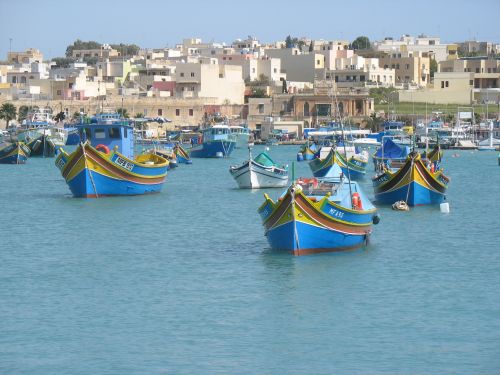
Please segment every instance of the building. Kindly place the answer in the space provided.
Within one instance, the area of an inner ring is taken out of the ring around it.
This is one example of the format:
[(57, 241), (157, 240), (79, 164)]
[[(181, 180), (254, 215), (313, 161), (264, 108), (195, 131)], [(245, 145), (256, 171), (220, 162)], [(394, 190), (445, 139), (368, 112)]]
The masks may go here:
[(430, 83), (430, 65), (431, 59), (427, 53), (417, 52), (401, 52), (389, 53), (381, 56), (379, 59), (380, 66), (387, 69), (388, 68), (395, 70), (395, 84), (398, 85), (402, 84), (413, 85), (424, 87)]
[(33, 62), (43, 62), (43, 55), (38, 49), (30, 48), (23, 52), (8, 52), (7, 59), (8, 63), (15, 64), (30, 64)]
[(458, 51), (459, 55), (464, 56), (476, 55), (477, 56), (486, 56), (492, 54), (493, 55), (497, 53), (495, 44), (490, 42), (468, 41), (457, 43), (458, 47)]
[(452, 103), (468, 105), (476, 103), (487, 103), (495, 104), (500, 102), (500, 59), (472, 58), (457, 59), (459, 60), (441, 62), (439, 65), (439, 71), (434, 74), (434, 84), (428, 89), (412, 93), (404, 92), (400, 92), (400, 101), (414, 101), (442, 103)]
[(81, 60), (85, 58), (89, 58), (108, 59), (115, 57), (121, 56), (120, 52), (112, 48), (106, 44), (102, 44), (101, 48), (93, 49), (74, 49), (72, 52), (72, 57), (75, 59)]
[(217, 59), (201, 59), (196, 63), (192, 62), (188, 63), (177, 63), (175, 75), (176, 79), (176, 97), (183, 98), (215, 98), (215, 104), (243, 104), (244, 98), (245, 85), (242, 76), (242, 70), (241, 66), (231, 65), (221, 65), (217, 64)]
[(392, 38), (386, 38), (382, 41), (377, 41), (373, 43), (373, 48), (376, 50), (385, 52), (391, 55), (395, 53), (404, 52), (414, 52), (426, 54), (433, 57), (438, 62), (450, 59), (454, 59), (458, 57), (458, 46), (455, 44), (441, 44), (440, 38), (436, 37), (430, 37), (423, 35), (419, 35), (417, 38), (409, 35), (403, 35), (399, 40), (395, 40)]
[(278, 49), (275, 48), (271, 49), (265, 49), (265, 55), (274, 58), (279, 58), (281, 61), (282, 72), (286, 74), (287, 80), (301, 82), (314, 82), (314, 80), (323, 75), (325, 66), (325, 56), (318, 53), (303, 53), (297, 48), (288, 48)]
[(395, 70), (387, 67), (380, 68), (378, 58), (366, 58), (356, 55), (347, 58), (339, 58), (335, 59), (335, 69), (326, 71), (326, 80), (333, 80), (338, 88), (349, 87), (385, 87), (394, 86), (395, 82)]

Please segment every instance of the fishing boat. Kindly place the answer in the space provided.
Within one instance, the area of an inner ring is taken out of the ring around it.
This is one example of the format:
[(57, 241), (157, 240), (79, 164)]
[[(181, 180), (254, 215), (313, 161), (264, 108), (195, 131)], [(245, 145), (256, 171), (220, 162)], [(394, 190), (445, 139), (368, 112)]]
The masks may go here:
[(318, 150), (318, 148), (315, 143), (310, 143), (308, 140), (307, 143), (302, 146), (299, 151), (297, 155), (297, 161), (309, 160), (308, 161), (315, 159), (315, 155)]
[(220, 158), (229, 156), (235, 148), (236, 142), (233, 135), (232, 135), (228, 126), (223, 124), (217, 124), (202, 130), (202, 142), (193, 146), (190, 152), (191, 158)]
[(250, 136), (250, 132), (248, 128), (248, 127), (243, 126), (239, 125), (231, 125), (229, 126), (230, 132), (233, 136), (236, 142), (235, 148), (241, 148), (248, 147)]
[(30, 148), (31, 152), (30, 156), (54, 157), (57, 149), (66, 144), (67, 132), (65, 129), (55, 127), (55, 122), (51, 117), (51, 109), (41, 108), (29, 114), (22, 124), (22, 129), (17, 135), (18, 140), (23, 142)]
[(411, 152), (407, 157), (405, 162), (399, 169), (393, 169), (383, 166), (383, 171), (372, 178), (375, 194), (375, 200), (380, 203), (391, 204), (402, 201), (411, 206), (434, 204), (440, 204), (446, 199), (445, 195), (449, 180), (443, 173), (442, 169), (436, 168), (436, 163), (429, 160), (425, 163), (418, 152)]
[(175, 152), (174, 154), (173, 148), (158, 148), (154, 147), (156, 148), (150, 149), (145, 151), (145, 153), (151, 153), (159, 156), (167, 160), (168, 164), (168, 168), (169, 170), (177, 168), (178, 164), (177, 158)]
[(366, 172), (366, 168), (368, 161), (368, 153), (365, 151), (360, 152), (353, 146), (345, 147), (339, 146), (335, 147), (329, 146), (325, 146), (320, 149), (319, 157), (309, 162), (309, 166), (312, 172), (315, 177), (322, 177), (326, 176), (335, 164), (339, 165), (343, 173), (351, 179), (356, 180), (365, 176)]
[(228, 169), (240, 188), (248, 188), (252, 189), (263, 188), (272, 188), (285, 187), (288, 182), (288, 171), (286, 167), (280, 166), (273, 161), (267, 153), (263, 152), (253, 159), (249, 148), (249, 159), (239, 166), (232, 166)]
[(24, 143), (20, 142), (7, 142), (5, 143), (0, 143), (0, 164), (25, 164), (29, 155), (30, 155), (30, 150)]
[(179, 144), (181, 143), (176, 143), (174, 147), (174, 152), (176, 156), (177, 162), (177, 163), (188, 164), (192, 164), (192, 160), (190, 158), (189, 153)]
[(401, 146), (397, 144), (390, 138), (383, 138), (381, 147), (374, 153), (372, 157), (374, 165), (375, 170), (381, 170), (383, 165), (391, 167), (391, 162), (394, 167), (396, 165), (401, 166), (405, 161), (411, 149), (407, 146)]
[(133, 128), (128, 120), (122, 119), (118, 113), (96, 115), (96, 117), (83, 119), (82, 123), (76, 125), (80, 132), (81, 142), (73, 153), (69, 154), (62, 149), (56, 159), (55, 164), (60, 170), (74, 197), (98, 198), (103, 196), (126, 195), (139, 195), (160, 192), (167, 176), (168, 161), (162, 157), (151, 153), (145, 153), (134, 157), (134, 149)]
[(275, 201), (265, 194), (265, 201), (258, 210), (262, 220), (268, 242), (273, 249), (288, 251), (295, 255), (303, 255), (326, 252), (353, 250), (361, 247), (366, 243), (372, 231), (372, 224), (376, 224), (380, 221), (376, 209), (362, 191), (359, 185), (355, 182), (350, 180), (340, 171), (340, 167), (336, 166), (329, 174), (329, 178), (322, 179), (312, 178), (307, 179), (301, 178), (293, 182), (280, 198)]

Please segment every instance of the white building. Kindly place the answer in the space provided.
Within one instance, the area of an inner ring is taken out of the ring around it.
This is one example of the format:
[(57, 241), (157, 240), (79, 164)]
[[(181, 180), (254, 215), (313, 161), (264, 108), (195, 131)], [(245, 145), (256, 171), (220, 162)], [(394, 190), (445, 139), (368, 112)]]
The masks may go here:
[(457, 44), (442, 44), (439, 37), (430, 37), (423, 35), (416, 37), (407, 35), (403, 35), (398, 41), (391, 38), (386, 38), (382, 41), (377, 41), (373, 43), (374, 49), (392, 54), (398, 52), (413, 52), (426, 53), (432, 55), (437, 62), (458, 57), (457, 56)]

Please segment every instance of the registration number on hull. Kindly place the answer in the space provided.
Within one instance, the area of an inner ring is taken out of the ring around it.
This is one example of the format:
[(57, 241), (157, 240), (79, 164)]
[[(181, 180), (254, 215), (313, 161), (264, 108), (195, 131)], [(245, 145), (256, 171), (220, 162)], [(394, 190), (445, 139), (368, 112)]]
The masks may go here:
[(132, 171), (134, 164), (131, 163), (120, 157), (117, 157), (115, 161), (115, 163), (124, 168), (130, 171)]

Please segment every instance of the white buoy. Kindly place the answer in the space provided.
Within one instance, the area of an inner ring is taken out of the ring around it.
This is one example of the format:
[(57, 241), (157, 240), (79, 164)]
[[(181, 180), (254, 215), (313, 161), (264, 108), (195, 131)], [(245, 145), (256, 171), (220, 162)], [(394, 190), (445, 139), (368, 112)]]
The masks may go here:
[(441, 213), (450, 213), (450, 209), (449, 204), (448, 202), (445, 202), (440, 204), (440, 209)]
[(268, 147), (267, 146), (265, 150), (268, 151), (271, 149)]
[(216, 157), (218, 158), (222, 158), (224, 156), (222, 152), (218, 151), (220, 152), (216, 152)]

